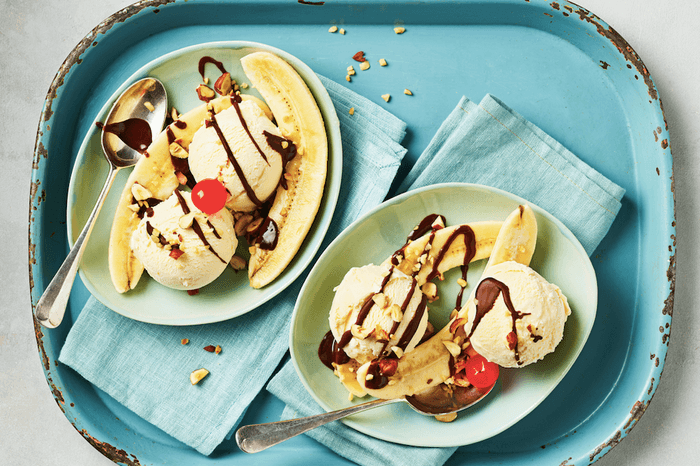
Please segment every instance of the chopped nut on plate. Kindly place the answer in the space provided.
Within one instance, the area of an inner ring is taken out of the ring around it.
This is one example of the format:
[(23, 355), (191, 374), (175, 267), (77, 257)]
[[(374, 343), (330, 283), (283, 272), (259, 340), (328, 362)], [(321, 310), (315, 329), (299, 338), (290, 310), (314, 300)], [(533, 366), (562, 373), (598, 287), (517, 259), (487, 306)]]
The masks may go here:
[(387, 62), (384, 58), (380, 58), (382, 59), (379, 59), (379, 64), (382, 66), (387, 66), (388, 63)]
[(334, 25), (335, 26), (331, 26), (328, 31), (330, 33), (334, 33), (338, 31), (338, 27)]
[(391, 95), (389, 94), (385, 94), (381, 96), (384, 101), (385, 99), (385, 102), (389, 102), (389, 101), (391, 97)]
[(201, 368), (194, 371), (190, 374), (190, 380), (192, 385), (196, 385), (197, 384), (204, 378), (209, 374), (209, 371), (203, 368)]
[(394, 28), (394, 32), (397, 34), (402, 34), (407, 30), (403, 27), (399, 26), (395, 27)]
[(413, 95), (412, 91), (411, 91), (408, 89), (404, 89), (404, 94), (407, 95), (411, 96)]

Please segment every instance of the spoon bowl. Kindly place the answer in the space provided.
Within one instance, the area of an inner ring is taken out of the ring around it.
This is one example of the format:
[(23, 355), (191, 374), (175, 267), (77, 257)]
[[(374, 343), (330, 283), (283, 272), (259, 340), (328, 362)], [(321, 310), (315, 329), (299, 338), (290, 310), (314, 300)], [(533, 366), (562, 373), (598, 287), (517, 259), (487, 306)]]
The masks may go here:
[(471, 386), (467, 388), (461, 387), (449, 387), (444, 384), (440, 384), (427, 391), (420, 394), (394, 399), (379, 399), (342, 409), (312, 416), (276, 422), (244, 426), (238, 429), (235, 436), (239, 448), (248, 453), (257, 453), (291, 438), (315, 428), (357, 413), (382, 406), (399, 402), (406, 402), (417, 412), (424, 415), (443, 417), (443, 420), (453, 420), (458, 412), (468, 408), (479, 402), (491, 392), (495, 385), (481, 390)]
[(62, 322), (70, 293), (84, 249), (95, 221), (119, 169), (136, 164), (151, 141), (153, 134), (158, 134), (164, 125), (167, 107), (167, 97), (165, 89), (161, 82), (153, 78), (144, 78), (133, 84), (121, 94), (113, 106), (102, 128), (102, 144), (104, 155), (110, 165), (110, 171), (97, 201), (84, 227), (63, 263), (43, 293), (35, 308), (35, 316), (40, 324), (48, 328), (55, 328)]

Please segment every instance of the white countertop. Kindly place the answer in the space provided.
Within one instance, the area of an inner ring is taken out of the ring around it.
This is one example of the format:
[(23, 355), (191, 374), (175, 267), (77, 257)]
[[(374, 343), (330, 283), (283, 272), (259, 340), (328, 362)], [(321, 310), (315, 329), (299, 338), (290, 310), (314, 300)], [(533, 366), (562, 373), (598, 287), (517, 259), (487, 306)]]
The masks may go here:
[[(3, 96), (0, 100), (0, 138), (4, 143), (0, 156), (3, 175), (0, 255), (3, 283), (0, 300), (0, 463), (38, 466), (113, 465), (78, 434), (58, 408), (44, 377), (38, 355), (30, 311), (27, 253), (27, 211), (36, 128), (48, 87), (64, 59), (84, 36), (101, 21), (131, 2), (127, 0), (45, 0), (41, 2), (0, 1), (0, 86)], [(677, 219), (677, 276), (671, 341), (662, 378), (652, 402), (632, 432), (596, 464), (602, 466), (693, 464), (699, 461), (700, 407), (697, 396), (700, 379), (700, 317), (696, 311), (700, 306), (700, 300), (690, 292), (700, 280), (700, 248), (689, 248), (687, 241), (700, 224), (700, 216), (694, 210), (700, 203), (700, 169), (700, 63), (697, 55), (700, 44), (700, 2), (693, 0), (656, 1), (650, 0), (580, 0), (580, 4), (608, 23), (628, 41), (643, 60), (655, 82), (662, 100), (670, 132), (674, 166)]]

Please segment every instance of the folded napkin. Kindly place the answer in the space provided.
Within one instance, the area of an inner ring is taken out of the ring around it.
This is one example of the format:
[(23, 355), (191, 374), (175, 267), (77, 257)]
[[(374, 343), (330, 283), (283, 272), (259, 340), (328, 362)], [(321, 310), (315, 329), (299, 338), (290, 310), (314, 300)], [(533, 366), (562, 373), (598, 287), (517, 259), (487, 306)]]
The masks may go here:
[[(469, 182), (493, 186), (514, 193), (547, 210), (566, 224), (578, 238), (590, 255), (605, 235), (620, 208), (620, 201), (625, 191), (591, 168), (541, 130), (491, 95), (487, 95), (478, 105), (463, 97), (443, 124), (400, 186), (400, 192), (442, 182)], [(444, 464), (456, 448), (412, 448), (372, 439), (342, 424), (335, 422), (306, 433), (343, 456), (364, 466), (379, 464), (415, 466)], [(309, 395), (299, 379), (290, 360), (268, 385), (266, 389), (287, 404), (281, 418), (286, 419), (315, 414), (323, 411)]]
[[(108, 309), (95, 299), (90, 298), (66, 338), (59, 360), (132, 411), (179, 440), (206, 455), (210, 454), (238, 423), (249, 405), (273, 373), (287, 351), (290, 321), (294, 305), (305, 276), (304, 274), (273, 300), (249, 313), (225, 322), (203, 326), (172, 327), (147, 324), (126, 318)], [(325, 78), (321, 78), (337, 109), (342, 137), (343, 155), (343, 178), (337, 207), (322, 249), (358, 216), (384, 200), (406, 151), (400, 144), (405, 134), (405, 123), (366, 99)], [(189, 382), (189, 372), (205, 366), (211, 374), (195, 388)], [(207, 353), (200, 349), (207, 345), (221, 345), (221, 354)], [(181, 345), (182, 337), (191, 340), (188, 345)], [(351, 107), (355, 108), (354, 115), (348, 114)]]
[(470, 182), (496, 187), (520, 196), (544, 209), (562, 221), (575, 235), (590, 256), (608, 231), (619, 210), (625, 190), (590, 167), (539, 128), (491, 95), (486, 95), (478, 105), (464, 97), (441, 126), (429, 145), (398, 188), (400, 192), (442, 182)]

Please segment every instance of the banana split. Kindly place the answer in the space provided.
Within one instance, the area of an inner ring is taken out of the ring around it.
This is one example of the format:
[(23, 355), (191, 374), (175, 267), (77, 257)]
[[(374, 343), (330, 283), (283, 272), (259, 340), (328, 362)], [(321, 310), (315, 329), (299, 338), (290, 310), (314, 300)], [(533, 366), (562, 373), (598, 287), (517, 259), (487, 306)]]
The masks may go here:
[[(522, 367), (535, 362), (552, 352), (561, 340), (566, 319), (571, 312), (566, 298), (556, 285), (551, 284), (529, 267), (536, 243), (537, 225), (534, 213), (529, 206), (519, 206), (504, 222), (482, 222), (446, 227), (444, 217), (432, 215), (423, 220), (409, 236), (405, 244), (382, 264), (351, 269), (336, 289), (329, 319), (330, 329), (319, 346), (319, 356), (324, 364), (333, 370), (353, 397), (369, 395), (385, 399), (415, 396), (432, 392), (435, 387), (442, 386), (444, 392), (468, 390), (486, 394), (497, 381), (500, 367)], [(446, 326), (436, 332), (427, 320), (429, 303), (437, 297), (436, 277), (442, 281), (444, 272), (458, 266), (462, 268), (456, 305)], [(469, 263), (487, 258), (482, 278), (462, 305)]]

